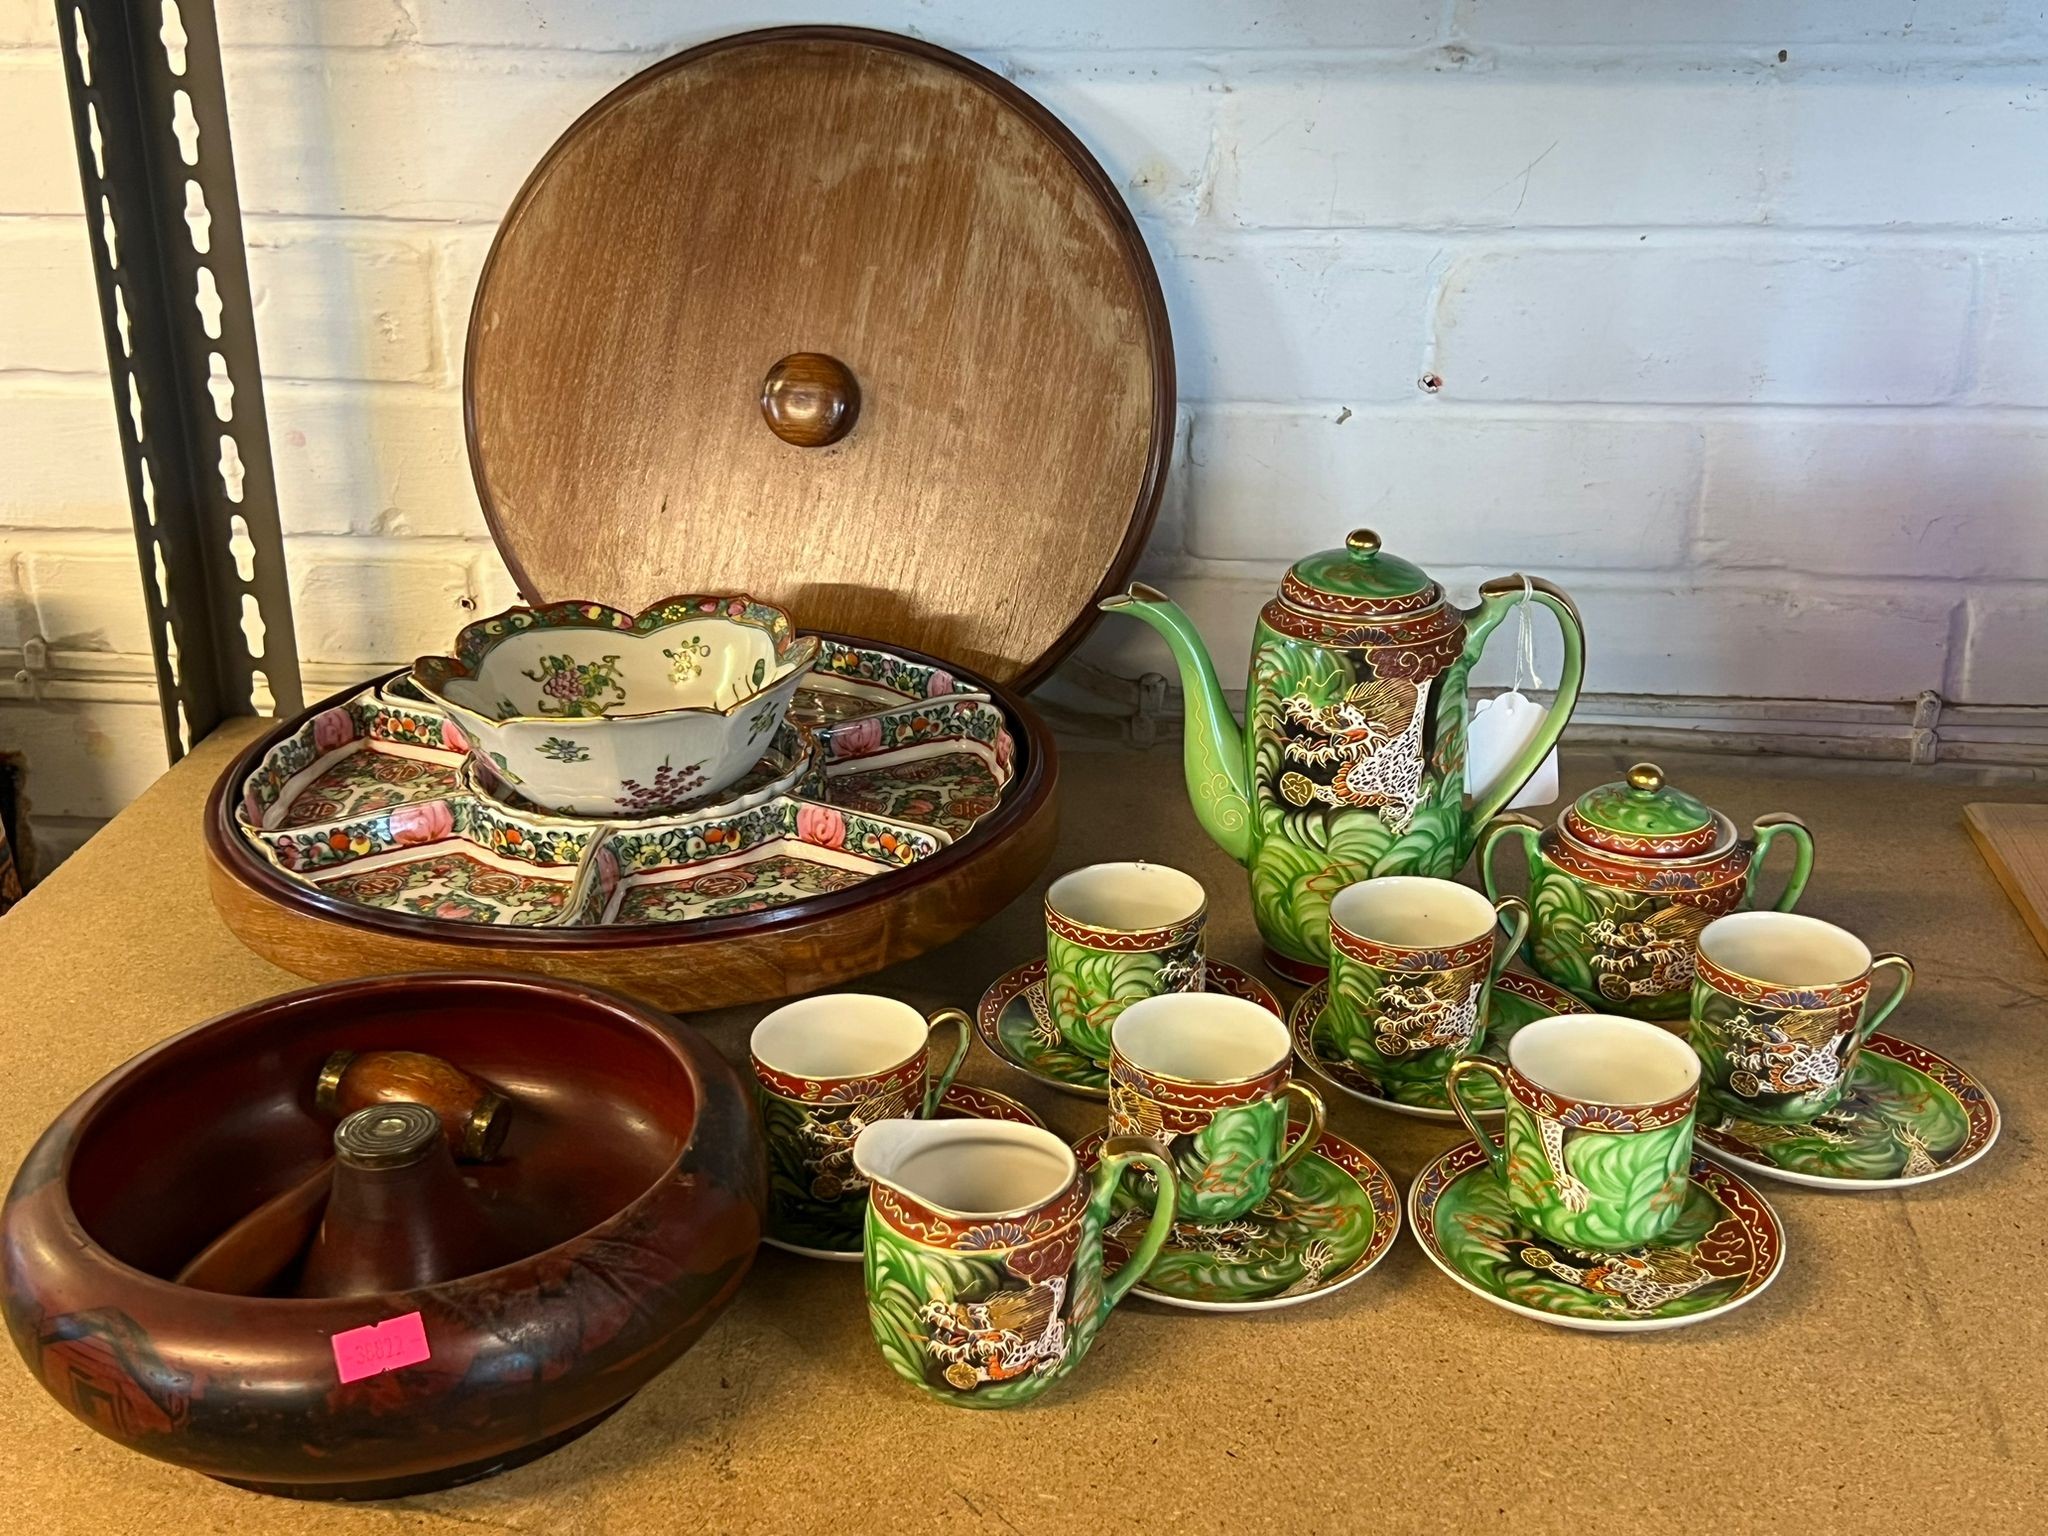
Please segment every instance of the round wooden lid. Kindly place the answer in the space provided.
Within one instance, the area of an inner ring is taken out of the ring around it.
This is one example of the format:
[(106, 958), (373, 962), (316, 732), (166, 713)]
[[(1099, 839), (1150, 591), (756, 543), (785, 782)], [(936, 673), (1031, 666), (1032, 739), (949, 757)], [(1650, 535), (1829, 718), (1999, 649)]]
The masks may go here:
[(479, 281), (463, 384), (472, 470), (494, 538), (529, 601), (588, 598), (634, 609), (679, 590), (742, 590), (787, 608), (802, 629), (849, 632), (920, 649), (1028, 687), (1082, 637), (1099, 597), (1121, 588), (1151, 526), (1164, 482), (1175, 415), (1171, 339), (1155, 272), (1133, 219), (1100, 166), (1055, 117), (1013, 85), (967, 60), (915, 40), (856, 29), (812, 27), (752, 32), (681, 53), (625, 83), (574, 123), (533, 172), (503, 221)]

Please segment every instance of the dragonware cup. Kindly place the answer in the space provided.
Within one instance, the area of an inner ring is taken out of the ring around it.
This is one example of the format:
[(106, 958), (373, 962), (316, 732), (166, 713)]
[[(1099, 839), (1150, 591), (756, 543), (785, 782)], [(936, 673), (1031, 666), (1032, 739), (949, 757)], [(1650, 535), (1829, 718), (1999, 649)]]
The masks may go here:
[[(1292, 1079), (1290, 1038), (1285, 1024), (1258, 1004), (1230, 996), (1204, 994), (1147, 998), (1126, 1008), (1113, 1026), (1109, 1092), (1110, 1134), (1148, 1136), (1167, 1148), (1180, 1179), (1176, 1211), (1183, 1220), (1211, 1225), (1241, 1217), (1266, 1200), (1284, 1171), (1319, 1142), (1326, 1111), (1316, 1090)], [(1302, 1102), (1306, 1124), (1290, 1143), (1287, 1139), (1289, 1097)]]
[[(1744, 1119), (1774, 1123), (1807, 1123), (1835, 1108), (1845, 1092), (1857, 1051), (1911, 990), (1914, 969), (1904, 957), (1890, 953), (1874, 957), (1864, 943), (1848, 931), (1813, 917), (1775, 912), (1750, 912), (1721, 917), (1702, 930), (1692, 991), (1690, 1039), (1701, 1060), (1709, 1103)], [(1896, 971), (1895, 990), (1876, 1008), (1867, 1006), (1874, 971)]]
[[(1616, 1016), (1576, 1014), (1541, 1019), (1524, 1026), (1507, 1044), (1507, 1067), (1482, 1057), (1463, 1056), (1447, 1073), (1447, 1088), (1459, 1115), (1487, 1156), (1518, 1221), (1538, 1234), (1575, 1250), (1597, 1252), (1631, 1248), (1656, 1240), (1675, 1224), (1686, 1201), (1700, 1073), (1698, 1060), (1683, 1040), (1656, 1025)], [(1497, 1147), (1460, 1094), (1461, 1080), (1477, 1071), (1497, 1079), (1505, 1093), (1504, 1145)]]
[[(774, 1241), (803, 1250), (849, 1253), (858, 1248), (867, 1188), (853, 1161), (854, 1140), (867, 1125), (904, 1117), (930, 1117), (965, 1058), (972, 1036), (971, 1020), (957, 1008), (940, 1009), (927, 1019), (906, 1003), (880, 996), (848, 993), (818, 995), (779, 1007), (759, 1021), (749, 1041), (766, 1138), (770, 1175), (768, 1235)], [(944, 1023), (957, 1026), (960, 1038), (940, 1071), (932, 1073), (931, 1032)]]
[[(945, 1402), (972, 1407), (1004, 1407), (1034, 1399), (1079, 1363), (1115, 1305), (1148, 1269), (1171, 1231), (1178, 1180), (1163, 1147), (1139, 1137), (1106, 1139), (1093, 1177), (1085, 1181), (1067, 1144), (1043, 1128), (1003, 1122), (894, 1120), (868, 1127), (855, 1143), (855, 1165), (871, 1186), (863, 1256), (872, 1330), (886, 1360), (900, 1375)], [(1103, 1236), (1126, 1168), (1148, 1169), (1157, 1183), (1153, 1216), (1126, 1264), (1105, 1282)]]
[(1409, 1085), (1441, 1081), (1457, 1056), (1480, 1048), (1489, 1011), (1491, 983), (1509, 963), (1526, 933), (1530, 913), (1520, 898), (1506, 897), (1495, 903), (1457, 882), (1427, 877), (1385, 876), (1355, 883), (1340, 891), (1331, 904), (1329, 999), (1320, 1028), (1340, 1053), (1382, 1083)]
[(1169, 992), (1200, 992), (1204, 985), (1205, 894), (1199, 882), (1177, 869), (1141, 861), (1098, 864), (1071, 871), (1052, 882), (1045, 899), (1047, 960), (1046, 997), (1054, 1025), (1067, 1046), (1100, 1065), (1109, 1061), (1111, 1027), (1124, 1008), (1137, 1000)]

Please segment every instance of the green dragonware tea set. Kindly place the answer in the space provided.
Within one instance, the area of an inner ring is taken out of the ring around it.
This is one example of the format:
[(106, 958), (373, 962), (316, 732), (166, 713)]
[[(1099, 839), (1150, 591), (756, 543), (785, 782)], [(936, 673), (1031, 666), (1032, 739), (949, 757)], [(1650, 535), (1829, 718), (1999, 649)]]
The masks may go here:
[[(1101, 605), (1152, 624), (1178, 660), (1188, 696), (1185, 777), (1201, 825), (1246, 868), (1269, 967), (1305, 989), (1289, 1012), (1259, 978), (1206, 955), (1208, 894), (1194, 877), (1156, 862), (1099, 863), (1059, 875), (1044, 895), (1044, 952), (991, 984), (972, 1018), (861, 995), (819, 995), (773, 1010), (756, 1027), (751, 1048), (771, 1159), (770, 1241), (806, 1255), (863, 1261), (873, 1333), (890, 1366), (943, 1402), (986, 1408), (1031, 1400), (1073, 1369), (1125, 1294), (1200, 1311), (1258, 1311), (1315, 1300), (1359, 1279), (1389, 1251), (1403, 1219), (1400, 1195), (1384, 1167), (1325, 1126), (1324, 1090), (1466, 1129), (1470, 1138), (1423, 1167), (1406, 1196), (1407, 1223), (1433, 1264), (1493, 1304), (1557, 1325), (1607, 1332), (1664, 1329), (1725, 1314), (1764, 1291), (1784, 1262), (1782, 1222), (1745, 1174), (1838, 1190), (1893, 1188), (1956, 1173), (1988, 1149), (2000, 1123), (1991, 1097), (1960, 1067), (1879, 1029), (1911, 989), (1911, 964), (1795, 907), (1813, 869), (1813, 839), (1794, 816), (1763, 816), (1748, 835), (1645, 763), (1577, 798), (1550, 827), (1504, 808), (1552, 749), (1577, 699), (1581, 622), (1564, 592), (1521, 576), (1487, 583), (1470, 612), (1363, 530), (1294, 566), (1257, 623), (1241, 728), (1189, 619), (1162, 594), (1139, 585)], [(1518, 601), (1548, 607), (1563, 628), (1565, 667), (1554, 701), (1493, 785), (1467, 792), (1468, 676), (1486, 641)], [(1103, 1123), (1070, 1147), (1014, 1100), (953, 1082), (974, 1036), (999, 1060), (1044, 1085), (1104, 1103)], [(1772, 902), (1758, 893), (1765, 853), (1778, 840), (1793, 848), (1792, 872)], [(1520, 842), (1527, 897), (1501, 890), (1501, 847)], [(1476, 851), (1484, 894), (1452, 879)]]
[[(1812, 873), (1813, 841), (1795, 817), (1761, 817), (1748, 836), (1646, 764), (1577, 798), (1550, 828), (1503, 808), (1553, 748), (1579, 692), (1581, 623), (1562, 591), (1520, 576), (1487, 583), (1470, 612), (1364, 531), (1295, 565), (1258, 619), (1241, 728), (1185, 613), (1142, 585), (1101, 605), (1158, 628), (1180, 663), (1189, 701), (1185, 777), (1200, 822), (1245, 868), (1270, 967), (1305, 990), (1289, 1012), (1259, 978), (1206, 955), (1208, 894), (1193, 876), (1155, 862), (1105, 862), (1063, 873), (1045, 892), (1043, 954), (993, 982), (973, 1015), (858, 994), (813, 994), (763, 1016), (749, 1042), (769, 1165), (769, 1242), (809, 1257), (863, 1261), (873, 1331), (890, 1365), (943, 1401), (987, 1408), (1031, 1400), (1073, 1369), (1125, 1294), (1201, 1311), (1250, 1312), (1315, 1301), (1358, 1280), (1387, 1254), (1402, 1224), (1402, 1200), (1386, 1169), (1325, 1124), (1324, 1089), (1407, 1115), (1462, 1122), (1472, 1137), (1423, 1169), (1406, 1197), (1410, 1230), (1447, 1276), (1500, 1306), (1567, 1327), (1659, 1329), (1720, 1315), (1762, 1292), (1783, 1262), (1782, 1225), (1745, 1172), (1832, 1189), (1896, 1188), (1957, 1172), (1986, 1150), (1999, 1129), (1993, 1101), (1963, 1070), (1878, 1028), (1911, 988), (1911, 965), (1824, 921), (1792, 912)], [(532, 826), (703, 828), (793, 803), (797, 838), (825, 846), (806, 735), (835, 728), (808, 675), (822, 655), (781, 610), (734, 595), (676, 598), (632, 614), (588, 603), (515, 610), (469, 626), (452, 657), (421, 658), (411, 682), (448, 715), (431, 747), (465, 753), (481, 794), (534, 807)], [(1492, 785), (1467, 793), (1468, 677), (1483, 647), (1517, 602), (1549, 608), (1565, 635), (1557, 696)], [(1104, 1122), (1071, 1147), (1013, 1098), (954, 1080), (977, 1036), (998, 1059), (1045, 1085), (1104, 1103)], [(1758, 900), (1764, 854), (1782, 839), (1795, 857), (1774, 905)], [(969, 697), (937, 674), (909, 680), (923, 717)], [(903, 707), (856, 670), (843, 702), (854, 712)], [(1528, 896), (1499, 890), (1501, 848), (1520, 843)], [(1453, 880), (1476, 850), (1485, 894)]]

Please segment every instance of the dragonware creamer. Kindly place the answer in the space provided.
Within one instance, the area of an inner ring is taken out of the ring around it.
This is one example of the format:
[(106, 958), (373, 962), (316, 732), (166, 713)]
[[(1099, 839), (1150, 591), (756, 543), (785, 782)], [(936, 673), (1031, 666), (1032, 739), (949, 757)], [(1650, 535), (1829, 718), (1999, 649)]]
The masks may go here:
[[(1454, 875), (1470, 856), (1480, 828), (1516, 793), (1555, 744), (1577, 700), (1582, 672), (1583, 630), (1572, 600), (1548, 582), (1511, 575), (1485, 583), (1476, 609), (1458, 610), (1419, 567), (1382, 551), (1377, 534), (1360, 529), (1339, 549), (1310, 555), (1294, 565), (1259, 616), (1247, 684), (1248, 722), (1239, 729), (1193, 622), (1162, 593), (1139, 583), (1100, 606), (1140, 618), (1164, 636), (1179, 666), (1187, 704), (1183, 767), (1196, 814), (1216, 843), (1250, 869), (1255, 917), (1274, 968), (1295, 979), (1314, 980), (1327, 965), (1330, 900), (1347, 885), (1379, 874)], [(1563, 634), (1562, 678), (1540, 730), (1485, 793), (1468, 803), (1464, 786), (1469, 674), (1488, 637), (1525, 593), (1555, 614)]]

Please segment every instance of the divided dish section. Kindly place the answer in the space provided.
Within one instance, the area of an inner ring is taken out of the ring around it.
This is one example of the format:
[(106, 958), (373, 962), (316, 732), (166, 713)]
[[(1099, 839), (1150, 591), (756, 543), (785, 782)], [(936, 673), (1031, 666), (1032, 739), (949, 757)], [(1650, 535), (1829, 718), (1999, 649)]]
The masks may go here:
[(297, 882), (351, 904), (462, 924), (565, 927), (682, 923), (782, 908), (905, 868), (958, 840), (999, 806), (1013, 779), (1014, 727), (985, 693), (960, 690), (950, 672), (880, 651), (828, 642), (766, 757), (732, 789), (709, 804), (650, 818), (578, 818), (537, 812), (490, 772), (459, 725), (397, 678), (323, 711), (269, 749), (238, 790), (236, 829), (266, 861)]

